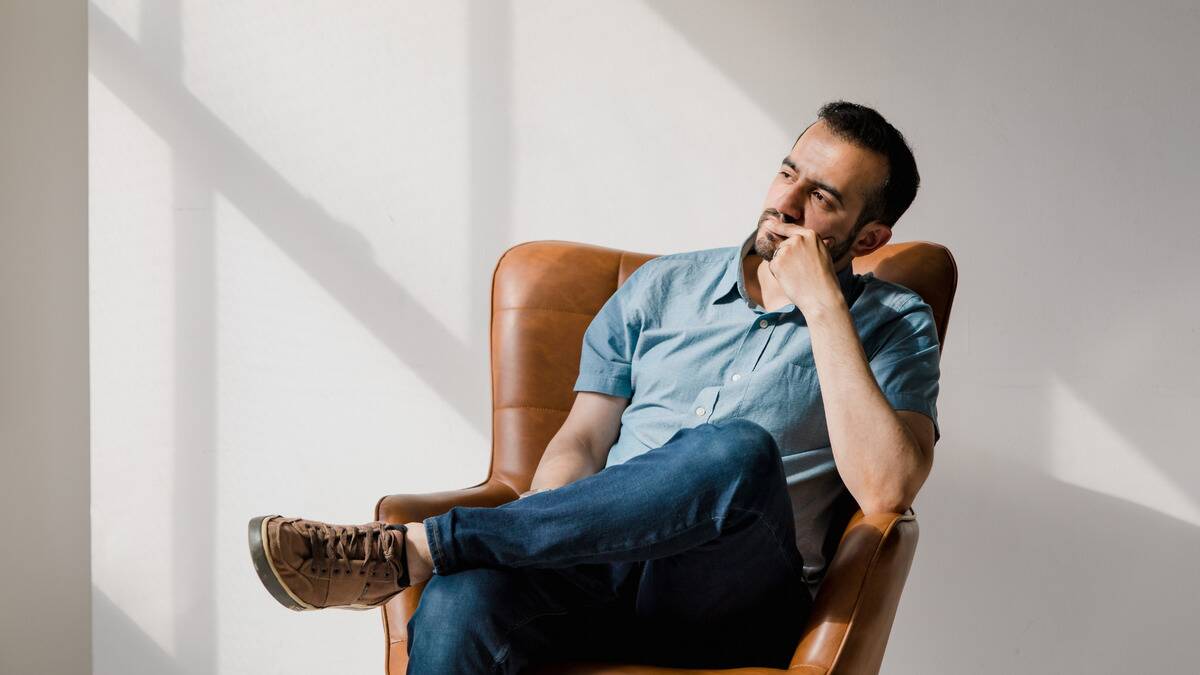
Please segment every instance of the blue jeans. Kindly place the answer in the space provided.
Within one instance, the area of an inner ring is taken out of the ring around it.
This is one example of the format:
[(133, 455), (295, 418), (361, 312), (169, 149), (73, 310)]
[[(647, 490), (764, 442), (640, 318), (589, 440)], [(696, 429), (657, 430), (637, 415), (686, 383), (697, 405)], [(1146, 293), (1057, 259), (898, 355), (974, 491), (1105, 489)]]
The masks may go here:
[(424, 520), (435, 570), (408, 625), (409, 673), (516, 673), (529, 664), (558, 660), (619, 661), (678, 667), (787, 666), (811, 608), (811, 597), (801, 578), (802, 560), (795, 544), (793, 517), (778, 449), (770, 433), (752, 422), (736, 419), (679, 430), (665, 445), (567, 485), (492, 508), (460, 507)]

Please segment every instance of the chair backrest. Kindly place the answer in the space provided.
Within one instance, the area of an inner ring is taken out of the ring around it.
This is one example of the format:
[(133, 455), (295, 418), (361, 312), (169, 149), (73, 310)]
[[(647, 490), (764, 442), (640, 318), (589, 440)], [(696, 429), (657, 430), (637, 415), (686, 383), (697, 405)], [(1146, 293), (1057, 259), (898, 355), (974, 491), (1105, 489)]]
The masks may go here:
[[(544, 449), (565, 420), (575, 397), (573, 385), (577, 375), (584, 332), (603, 304), (639, 265), (657, 256), (565, 241), (535, 241), (514, 246), (501, 257), (494, 271), (492, 294), (491, 354), (493, 415), (493, 451), (489, 479), (502, 481), (518, 492), (527, 489)], [(810, 673), (877, 673), (915, 550), (918, 533), (915, 516), (863, 517), (861, 510), (851, 518), (819, 591), (806, 630), (792, 663)], [(943, 246), (927, 242), (888, 244), (868, 256), (853, 260), (855, 273), (873, 272), (879, 278), (899, 284), (917, 292), (932, 309), (943, 346), (957, 282), (957, 271), (951, 253)]]
[(558, 241), (535, 241), (514, 246), (502, 255), (494, 271), (492, 291), (491, 344), (493, 448), (490, 478), (501, 480), (519, 492), (527, 489), (545, 448), (565, 420), (575, 397), (573, 387), (578, 371), (584, 332), (603, 304), (639, 265), (655, 256), (578, 243)]

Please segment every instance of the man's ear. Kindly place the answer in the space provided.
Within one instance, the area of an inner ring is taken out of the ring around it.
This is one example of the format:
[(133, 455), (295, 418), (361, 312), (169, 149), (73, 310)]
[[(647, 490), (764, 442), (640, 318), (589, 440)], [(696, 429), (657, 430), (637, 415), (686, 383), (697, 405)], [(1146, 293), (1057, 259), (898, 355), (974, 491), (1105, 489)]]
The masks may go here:
[(852, 250), (854, 257), (866, 256), (888, 243), (892, 235), (892, 228), (879, 221), (871, 221), (862, 226)]

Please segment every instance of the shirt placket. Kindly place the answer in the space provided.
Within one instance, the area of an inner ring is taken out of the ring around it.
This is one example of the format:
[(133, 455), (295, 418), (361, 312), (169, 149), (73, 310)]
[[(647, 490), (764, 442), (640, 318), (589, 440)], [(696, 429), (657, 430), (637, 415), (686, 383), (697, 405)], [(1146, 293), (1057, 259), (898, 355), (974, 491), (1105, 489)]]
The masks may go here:
[(721, 396), (732, 404), (721, 408), (732, 416), (743, 415), (743, 400), (761, 360), (782, 316), (780, 312), (762, 312), (756, 309), (756, 315), (745, 330), (743, 341), (734, 358), (726, 369), (723, 381), (724, 389)]

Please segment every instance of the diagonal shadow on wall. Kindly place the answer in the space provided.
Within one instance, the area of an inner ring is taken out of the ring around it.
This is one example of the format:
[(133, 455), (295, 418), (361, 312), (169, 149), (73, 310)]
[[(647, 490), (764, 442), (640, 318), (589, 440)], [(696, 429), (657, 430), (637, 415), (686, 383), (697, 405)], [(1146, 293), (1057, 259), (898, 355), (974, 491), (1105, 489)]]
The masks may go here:
[[(94, 4), (90, 16), (90, 71), (180, 155), (190, 160), (190, 170), (211, 180), (214, 191), (226, 197), (276, 245), (315, 280), (385, 346), (485, 437), (490, 433), (487, 391), (479, 392), (475, 355), (487, 344), (487, 313), (481, 310), (490, 300), (476, 299), (472, 312), (477, 342), (465, 345), (377, 264), (368, 241), (350, 225), (336, 219), (319, 204), (296, 190), (173, 76), (150, 64), (152, 59)], [(502, 218), (479, 223), (477, 232), (489, 232), (484, 241), (474, 242), (470, 260), (475, 274), (489, 274), (496, 260), (492, 255), (509, 234)], [(499, 121), (473, 125), (475, 133), (495, 132)], [(492, 199), (507, 188), (502, 178), (490, 191)], [(503, 215), (507, 201), (500, 196), (498, 211), (488, 210), (490, 215)]]
[[(107, 653), (101, 666), (123, 672), (122, 658), (145, 667), (156, 662), (172, 674), (216, 672), (217, 632), (213, 506), (216, 495), (217, 387), (216, 312), (217, 264), (214, 213), (216, 195), (227, 197), (274, 243), (486, 438), (490, 425), (486, 364), (491, 299), (487, 291), (493, 267), (511, 237), (510, 10), (507, 1), (470, 6), (468, 22), (470, 188), (467, 196), (471, 233), (466, 264), (472, 277), (468, 341), (459, 341), (376, 263), (365, 237), (300, 193), (183, 86), (182, 17), (179, 1), (142, 3), (140, 20), (142, 43), (135, 42), (101, 10), (89, 2), (89, 71), (168, 144), (172, 152), (175, 279), (175, 464), (172, 493), (175, 563), (172, 570), (174, 637), (177, 653), (169, 656), (144, 635), (120, 644), (146, 644), (145, 656)], [(95, 621), (102, 626), (124, 614), (99, 590)]]

